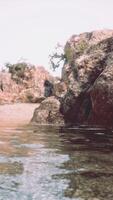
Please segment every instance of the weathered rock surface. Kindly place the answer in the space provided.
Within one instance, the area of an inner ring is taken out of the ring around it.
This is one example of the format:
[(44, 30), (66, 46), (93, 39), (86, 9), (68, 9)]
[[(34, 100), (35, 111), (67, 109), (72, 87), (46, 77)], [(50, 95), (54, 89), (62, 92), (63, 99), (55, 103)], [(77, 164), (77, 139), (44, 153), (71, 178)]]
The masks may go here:
[(64, 81), (59, 79), (58, 81), (57, 78), (54, 82), (54, 95), (58, 97), (62, 97), (60, 98), (64, 97), (67, 92), (67, 87)]
[(21, 102), (40, 103), (44, 98), (44, 82), (46, 79), (52, 81), (54, 81), (54, 78), (42, 67), (32, 67), (27, 71), (25, 72), (24, 77), (19, 83), (12, 79), (11, 74), (7, 72), (0, 72), (0, 103), (12, 103)]
[(64, 124), (63, 116), (60, 112), (60, 103), (58, 99), (53, 96), (47, 98), (43, 101), (42, 102), (38, 108), (36, 108), (32, 119), (31, 122), (31, 123), (44, 124), (51, 124), (60, 125)]
[(93, 88), (91, 92), (92, 106), (92, 114), (89, 119), (89, 122), (97, 124), (101, 124), (107, 126), (113, 126), (113, 65), (109, 66), (108, 65), (104, 71), (103, 71), (99, 77), (95, 82), (93, 86)]
[(72, 124), (92, 124), (108, 126), (113, 126), (113, 30), (104, 30), (102, 31), (96, 31), (89, 33), (85, 33), (78, 35), (72, 36), (65, 46), (65, 55), (66, 59), (65, 64), (63, 68), (62, 74), (62, 78), (68, 87), (67, 92), (63, 98), (61, 106), (61, 113), (64, 115), (65, 123)]
[[(64, 124), (64, 120), (63, 116), (60, 111), (61, 104), (61, 100), (64, 96), (66, 94), (67, 90), (66, 84), (61, 80), (57, 78), (56, 77), (53, 81), (53, 92), (52, 96), (48, 97), (45, 94), (45, 100), (43, 99), (41, 99), (41, 103), (39, 107), (36, 109), (35, 109), (33, 117), (31, 121), (31, 123), (43, 124), (47, 124), (62, 125)], [(48, 92), (48, 87), (47, 90), (46, 92)]]

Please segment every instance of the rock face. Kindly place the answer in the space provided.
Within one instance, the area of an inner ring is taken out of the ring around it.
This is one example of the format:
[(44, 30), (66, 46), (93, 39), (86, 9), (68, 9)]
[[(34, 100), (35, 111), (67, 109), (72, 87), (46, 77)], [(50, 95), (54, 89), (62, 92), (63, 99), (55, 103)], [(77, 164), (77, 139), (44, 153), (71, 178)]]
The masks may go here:
[(36, 108), (32, 119), (31, 122), (31, 123), (44, 124), (51, 124), (60, 125), (64, 124), (63, 116), (62, 115), (59, 110), (60, 110), (60, 103), (58, 99), (57, 99), (53, 96), (47, 98), (43, 101), (42, 102), (38, 108)]
[(101, 31), (96, 31), (89, 33), (85, 33), (78, 35), (73, 35), (70, 39), (66, 44), (64, 49), (66, 58), (62, 73), (62, 78), (67, 86), (67, 92), (63, 98), (61, 105), (61, 113), (64, 115), (65, 123), (70, 124), (92, 124), (108, 126), (113, 126), (113, 30), (105, 30)]
[(12, 79), (11, 74), (7, 72), (0, 72), (0, 103), (8, 103), (23, 102), (37, 103), (41, 102), (44, 98), (44, 82), (46, 79), (52, 81), (54, 81), (54, 78), (42, 67), (31, 67), (30, 69), (25, 72), (24, 77), (19, 83)]
[[(47, 124), (60, 125), (64, 125), (64, 120), (63, 116), (60, 111), (61, 104), (61, 100), (64, 96), (66, 94), (67, 90), (66, 84), (61, 80), (57, 78), (55, 79), (54, 80), (52, 86), (52, 92), (50, 95), (48, 92), (49, 87), (47, 86), (44, 88), (47, 90), (45, 94), (45, 100), (42, 101), (40, 105), (37, 109), (35, 109), (33, 117), (31, 121), (31, 123), (42, 124)], [(49, 95), (50, 97), (47, 96)], [(55, 96), (50, 96), (53, 95)]]

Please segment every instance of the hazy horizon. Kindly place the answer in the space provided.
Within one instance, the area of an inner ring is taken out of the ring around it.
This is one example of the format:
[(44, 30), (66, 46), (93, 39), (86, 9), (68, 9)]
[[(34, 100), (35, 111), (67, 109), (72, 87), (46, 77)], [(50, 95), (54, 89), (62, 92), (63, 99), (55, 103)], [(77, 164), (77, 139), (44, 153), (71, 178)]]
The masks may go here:
[[(0, 65), (1, 67), (7, 62), (13, 63), (18, 62), (22, 57), (26, 61), (36, 65), (41, 65), (50, 71), (48, 55), (49, 56), (58, 42), (64, 45), (67, 40), (70, 36), (74, 34), (78, 34), (82, 32), (87, 32), (99, 29), (113, 29), (113, 14), (112, 10), (113, 6), (113, 0), (106, 1), (98, 0), (93, 1), (89, 0), (81, 0), (77, 1), (73, 0), (20, 0), (0, 0), (0, 29), (1, 27), (0, 36)], [(56, 75), (60, 74), (60, 70), (56, 71)]]

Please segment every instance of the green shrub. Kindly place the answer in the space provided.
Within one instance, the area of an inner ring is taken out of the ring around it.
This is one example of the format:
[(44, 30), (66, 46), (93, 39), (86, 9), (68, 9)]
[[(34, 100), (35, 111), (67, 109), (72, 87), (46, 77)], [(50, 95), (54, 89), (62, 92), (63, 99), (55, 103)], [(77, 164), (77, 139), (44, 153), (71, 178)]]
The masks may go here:
[(6, 65), (5, 65), (7, 69), (8, 67), (8, 72), (11, 73), (11, 78), (17, 82), (15, 83), (21, 83), (22, 81), (25, 77), (25, 71), (29, 69), (29, 67), (27, 63), (23, 62), (14, 64), (6, 63)]
[(74, 57), (74, 48), (71, 47), (67, 45), (65, 48), (65, 54), (66, 60), (70, 65), (73, 61)]

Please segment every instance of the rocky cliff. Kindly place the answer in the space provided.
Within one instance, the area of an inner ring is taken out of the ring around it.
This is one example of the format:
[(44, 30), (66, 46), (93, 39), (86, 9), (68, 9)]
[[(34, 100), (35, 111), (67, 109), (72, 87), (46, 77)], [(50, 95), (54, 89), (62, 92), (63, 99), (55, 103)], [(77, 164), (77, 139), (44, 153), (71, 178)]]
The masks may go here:
[(66, 58), (62, 73), (62, 79), (67, 83), (68, 90), (62, 101), (60, 110), (64, 117), (65, 123), (70, 124), (92, 124), (108, 126), (113, 126), (113, 30), (104, 30), (102, 31), (96, 31), (88, 33), (84, 33), (79, 35), (73, 35), (67, 42), (65, 46), (65, 58)]
[[(62, 72), (62, 82), (66, 85), (66, 89), (64, 93), (61, 97), (57, 107), (57, 112), (55, 108), (55, 115), (61, 113), (61, 122), (63, 118), (65, 124), (70, 125), (78, 125), (82, 124), (91, 125), (95, 125), (111, 127), (113, 126), (113, 30), (104, 30), (100, 31), (96, 31), (83, 33), (79, 35), (73, 35), (67, 42), (64, 49), (64, 64)], [(51, 98), (47, 100), (37, 109), (33, 118), (33, 121), (40, 123), (40, 115), (44, 107), (44, 104), (47, 105), (46, 101), (51, 104), (52, 100)], [(41, 120), (48, 123), (49, 113), (46, 118), (46, 119)], [(56, 100), (53, 101), (52, 106), (56, 104)], [(54, 123), (55, 120), (52, 121), (52, 115), (51, 117), (51, 123)], [(51, 111), (50, 106), (49, 107), (49, 111)], [(48, 109), (48, 106), (45, 108)]]

